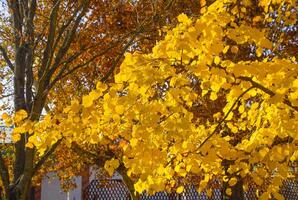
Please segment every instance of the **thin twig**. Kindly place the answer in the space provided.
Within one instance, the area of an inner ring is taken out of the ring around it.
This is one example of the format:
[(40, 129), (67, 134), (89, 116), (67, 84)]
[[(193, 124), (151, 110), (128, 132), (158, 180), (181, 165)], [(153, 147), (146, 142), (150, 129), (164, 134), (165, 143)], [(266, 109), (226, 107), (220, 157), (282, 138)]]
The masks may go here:
[(216, 133), (218, 129), (226, 119), (232, 111), (235, 106), (244, 95), (249, 91), (255, 87), (256, 86), (252, 86), (246, 90), (240, 95), (238, 97), (229, 110), (223, 118), (218, 124), (211, 134), (205, 138), (203, 142), (199, 145), (197, 149), (200, 149), (212, 136)]
[(2, 53), (2, 55), (8, 66), (11, 70), (12, 71), (14, 72), (14, 66), (9, 58), (7, 53), (5, 49), (0, 44), (0, 50)]

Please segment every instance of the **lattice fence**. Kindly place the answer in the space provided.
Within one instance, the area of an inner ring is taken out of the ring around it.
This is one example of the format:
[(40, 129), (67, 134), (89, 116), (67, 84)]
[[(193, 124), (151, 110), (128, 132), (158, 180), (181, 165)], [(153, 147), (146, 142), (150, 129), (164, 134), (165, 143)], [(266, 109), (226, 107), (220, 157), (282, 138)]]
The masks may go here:
[(83, 195), (83, 199), (86, 200), (130, 200), (130, 197), (128, 189), (122, 181), (123, 180), (116, 180), (112, 179), (110, 180), (93, 180), (87, 187), (84, 191)]
[[(122, 180), (109, 179), (107, 180), (93, 180), (84, 191), (83, 196), (83, 200), (130, 200), (129, 192)], [(223, 200), (222, 193), (222, 189), (218, 187), (213, 189), (212, 193), (210, 198), (208, 198), (206, 192), (198, 193), (194, 186), (189, 186), (191, 187), (186, 188), (185, 192), (181, 194), (177, 194), (173, 193), (169, 194), (165, 192), (159, 192), (152, 196), (147, 195), (143, 194), (141, 198), (143, 200)], [(298, 181), (286, 180), (281, 190), (281, 194), (283, 194), (286, 200), (298, 200)], [(245, 200), (256, 200), (258, 199), (255, 193), (256, 187), (252, 186), (249, 190), (245, 192), (244, 197)]]

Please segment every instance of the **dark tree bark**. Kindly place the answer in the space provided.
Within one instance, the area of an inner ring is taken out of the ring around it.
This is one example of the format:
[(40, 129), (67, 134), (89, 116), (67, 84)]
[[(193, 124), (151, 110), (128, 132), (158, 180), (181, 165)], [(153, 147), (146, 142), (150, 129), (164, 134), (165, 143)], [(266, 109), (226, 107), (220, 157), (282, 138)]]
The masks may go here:
[[(58, 12), (61, 0), (54, 0), (50, 18), (50, 25), (47, 37), (46, 46), (42, 60), (42, 65), (39, 71), (39, 76), (37, 80), (36, 94), (33, 96), (33, 89), (34, 77), (33, 73), (34, 53), (34, 47), (36, 43), (35, 32), (34, 19), (36, 12), (37, 0), (10, 0), (6, 2), (9, 6), (14, 36), (14, 58), (9, 58), (5, 48), (1, 46), (0, 50), (9, 68), (13, 71), (14, 81), (14, 111), (25, 110), (28, 114), (28, 118), (32, 121), (38, 121), (44, 108), (50, 82), (59, 65), (68, 51), (81, 20), (86, 14), (89, 4), (89, 0), (83, 0), (79, 6), (76, 13), (74, 13), (74, 17), (68, 23), (72, 25), (68, 28), (60, 29), (60, 39), (63, 45), (57, 49), (57, 55), (54, 60), (54, 50), (55, 52), (54, 41), (58, 39), (56, 36)], [(35, 154), (35, 149), (26, 147), (25, 145), (29, 137), (28, 133), (23, 133), (20, 140), (14, 144), (15, 150), (14, 154), (13, 175), (13, 179), (9, 181), (9, 176), (8, 171), (2, 156), (0, 156), (0, 163), (1, 177), (4, 187), (4, 195), (7, 200), (20, 200), (33, 199), (32, 195), (29, 195), (32, 189), (31, 182), (35, 172), (45, 161), (49, 156), (48, 152), (36, 163), (34, 162)], [(50, 153), (53, 153), (54, 149), (49, 149)], [(52, 147), (57, 147), (57, 144)]]
[(241, 177), (237, 177), (238, 181), (237, 180), (236, 186), (235, 184), (232, 188), (232, 194), (230, 198), (232, 200), (244, 200), (244, 193), (243, 186), (243, 182)]
[[(226, 160), (225, 158), (222, 162), (222, 165), (224, 168), (227, 176), (231, 178), (234, 177), (238, 178), (237, 179), (237, 183), (234, 186), (230, 187), (227, 182), (224, 182), (223, 185), (222, 199), (225, 200), (244, 200), (244, 196), (243, 181), (241, 176), (233, 174), (228, 173), (228, 170), (229, 166), (233, 164), (235, 162), (231, 160)], [(231, 188), (232, 192), (232, 194), (231, 195), (227, 195), (226, 192), (227, 188)]]

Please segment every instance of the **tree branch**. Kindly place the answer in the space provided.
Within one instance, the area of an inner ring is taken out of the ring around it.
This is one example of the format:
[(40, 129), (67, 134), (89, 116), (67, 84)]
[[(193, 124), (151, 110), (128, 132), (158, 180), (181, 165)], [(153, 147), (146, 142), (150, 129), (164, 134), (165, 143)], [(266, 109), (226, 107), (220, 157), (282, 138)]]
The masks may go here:
[(241, 94), (238, 97), (231, 107), (226, 114), (217, 125), (216, 127), (211, 134), (206, 137), (203, 142), (199, 145), (197, 149), (200, 149), (213, 135), (217, 132), (219, 128), (229, 115), (232, 111), (235, 106), (245, 94), (255, 87), (256, 86), (253, 86), (251, 87), (246, 90)]
[(123, 48), (120, 53), (119, 53), (117, 58), (114, 60), (113, 61), (112, 65), (109, 69), (109, 71), (104, 75), (105, 76), (101, 78), (101, 82), (106, 82), (110, 76), (114, 71), (121, 58), (122, 58), (127, 50), (132, 44), (137, 36), (138, 35), (144, 30), (143, 26), (142, 25), (139, 29), (139, 30), (136, 31), (132, 37)]
[[(239, 76), (241, 77), (237, 77), (237, 79), (247, 81), (251, 83), (254, 87), (259, 89), (261, 90), (272, 97), (275, 95), (276, 95), (276, 93), (260, 84), (252, 80), (253, 79), (249, 77)], [(297, 106), (293, 106), (290, 101), (286, 98), (282, 99), (284, 100), (283, 103), (285, 103), (285, 104), (293, 109), (298, 112), (298, 108)]]
[(76, 54), (68, 59), (62, 63), (63, 65), (62, 69), (59, 72), (50, 84), (49, 83), (48, 90), (49, 90), (60, 80), (71, 74), (77, 70), (86, 66), (96, 59), (97, 58), (104, 55), (105, 54), (118, 45), (118, 42), (115, 43), (106, 48), (102, 51), (97, 53), (93, 56), (87, 61), (84, 63), (78, 65), (74, 67), (65, 73), (64, 73), (67, 68), (68, 65), (76, 58), (75, 56)]
[(58, 35), (55, 41), (53, 49), (54, 49), (54, 52), (57, 47), (63, 35), (63, 34), (65, 31), (69, 26), (79, 11), (80, 9), (80, 7), (79, 7), (76, 9), (75, 10), (70, 18), (64, 23), (63, 24), (59, 30)]
[(47, 79), (50, 80), (52, 75), (53, 75), (57, 68), (59, 67), (60, 63), (67, 52), (74, 37), (81, 20), (86, 13), (88, 8), (89, 2), (91, 0), (84, 0), (80, 6), (82, 10), (81, 11), (76, 19), (75, 18), (74, 24), (71, 29), (67, 34), (64, 40), (62, 45), (59, 50), (54, 61), (54, 63), (51, 67), (48, 73)]
[(2, 53), (2, 55), (8, 66), (13, 73), (14, 71), (14, 66), (9, 58), (7, 53), (5, 49), (0, 44), (0, 50)]
[[(107, 155), (103, 157), (98, 155), (98, 154), (88, 151), (79, 146), (76, 142), (73, 142), (71, 148), (76, 152), (79, 154), (87, 156), (93, 159), (93, 162), (100, 167), (104, 167), (104, 165), (105, 161), (112, 158), (112, 156), (106, 156), (109, 154), (104, 154)], [(110, 152), (109, 152), (110, 154), (112, 153)]]
[(61, 139), (60, 139), (54, 144), (50, 147), (50, 148), (41, 158), (35, 165), (33, 170), (33, 174), (35, 174), (41, 167), (46, 161), (54, 152), (56, 149), (61, 143), (63, 139), (62, 137)]
[(9, 174), (6, 164), (5, 166), (5, 162), (2, 156), (2, 152), (0, 152), (0, 175), (4, 189), (5, 193), (5, 196), (8, 196), (9, 192)]
[(53, 57), (53, 46), (56, 32), (56, 28), (58, 13), (59, 8), (61, 0), (56, 1), (58, 0), (54, 1), (54, 5), (51, 11), (50, 16), (50, 24), (49, 31), (47, 39), (46, 47), (43, 54), (42, 65), (40, 70), (39, 71), (38, 75), (40, 79), (44, 76), (46, 69), (49, 68), (50, 65)]
[(23, 21), (23, 17), (22, 13), (20, 9), (20, 2), (17, 0), (10, 0), (12, 1), (7, 1), (8, 3), (9, 8), (11, 9), (13, 14), (12, 15), (13, 24), (15, 40), (15, 44), (17, 48), (19, 47), (22, 34)]

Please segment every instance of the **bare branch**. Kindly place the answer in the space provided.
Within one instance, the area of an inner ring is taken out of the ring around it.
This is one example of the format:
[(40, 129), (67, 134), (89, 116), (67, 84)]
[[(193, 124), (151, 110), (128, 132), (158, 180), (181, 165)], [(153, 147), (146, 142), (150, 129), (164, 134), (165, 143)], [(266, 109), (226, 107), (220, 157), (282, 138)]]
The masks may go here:
[(86, 66), (89, 64), (97, 58), (105, 54), (118, 45), (118, 42), (117, 42), (104, 49), (103, 51), (99, 52), (93, 56), (87, 61), (84, 63), (78, 65), (74, 67), (70, 70), (65, 73), (64, 73), (66, 70), (68, 65), (73, 61), (75, 57), (71, 57), (67, 60), (62, 63), (63, 65), (62, 69), (59, 72), (50, 84), (49, 83), (48, 90), (50, 90), (56, 83), (56, 82), (62, 79), (71, 74), (77, 70)]
[(9, 93), (11, 94), (2, 95), (1, 94), (0, 99), (7, 98), (14, 95), (14, 93)]
[(109, 70), (101, 80), (101, 82), (106, 82), (110, 76), (114, 71), (121, 58), (123, 57), (128, 48), (132, 45), (134, 41), (137, 36), (138, 35), (144, 30), (143, 26), (141, 26), (138, 31), (136, 31), (134, 35), (132, 37), (124, 47), (120, 53), (119, 53), (117, 58), (113, 61), (112, 65)]
[(50, 24), (49, 31), (47, 39), (46, 47), (44, 51), (41, 69), (40, 70), (38, 75), (40, 79), (44, 75), (47, 68), (49, 68), (50, 65), (53, 57), (53, 46), (56, 32), (56, 28), (58, 13), (59, 8), (60, 4), (60, 0), (56, 0), (50, 14)]
[(99, 166), (99, 167), (103, 167), (106, 160), (110, 159), (115, 156), (114, 155), (113, 152), (109, 151), (104, 154), (103, 156), (90, 151), (84, 149), (79, 145), (75, 142), (73, 142), (71, 148), (76, 152), (81, 155), (86, 156), (89, 158), (92, 158), (92, 162), (93, 162)]
[(2, 55), (7, 64), (10, 69), (10, 70), (14, 72), (14, 66), (9, 58), (7, 53), (5, 49), (0, 44), (0, 50), (2, 53)]
[(62, 45), (59, 50), (56, 56), (54, 63), (51, 67), (49, 71), (47, 79), (50, 80), (52, 75), (53, 75), (57, 68), (59, 67), (60, 63), (67, 52), (72, 42), (78, 27), (81, 21), (81, 20), (86, 13), (88, 8), (89, 2), (89, 0), (84, 0), (80, 7), (81, 7), (81, 11), (77, 18), (75, 19), (74, 24), (71, 29), (67, 34), (64, 40)]
[(58, 35), (55, 41), (53, 49), (55, 52), (55, 50), (57, 47), (65, 31), (69, 26), (72, 22), (79, 11), (81, 7), (78, 7), (73, 13), (71, 17), (64, 23), (63, 24), (59, 30)]
[(8, 1), (8, 5), (10, 9), (11, 9), (13, 14), (12, 15), (13, 24), (14, 30), (15, 41), (16, 47), (19, 47), (22, 34), (23, 21), (23, 17), (20, 6), (20, 2), (17, 0), (10, 0), (12, 1)]

